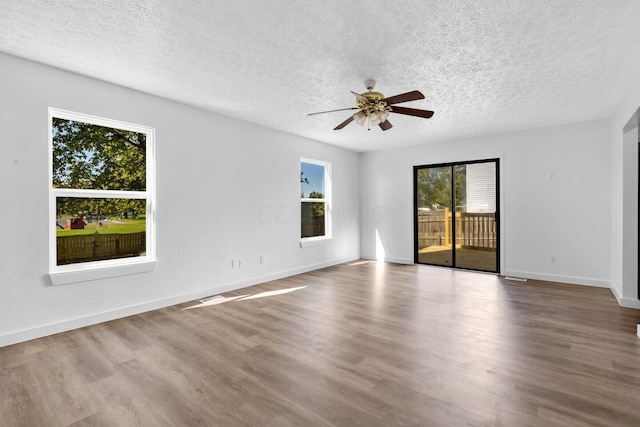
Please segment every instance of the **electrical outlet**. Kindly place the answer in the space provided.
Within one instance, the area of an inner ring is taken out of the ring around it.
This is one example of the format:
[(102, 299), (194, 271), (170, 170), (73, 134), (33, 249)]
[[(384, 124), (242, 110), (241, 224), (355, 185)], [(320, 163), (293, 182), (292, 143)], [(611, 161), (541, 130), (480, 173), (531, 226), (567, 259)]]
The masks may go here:
[(236, 260), (231, 260), (231, 268), (234, 269), (238, 266), (237, 265)]
[(265, 264), (266, 262), (266, 257), (264, 255), (260, 255), (260, 256), (259, 260), (260, 264)]
[(239, 268), (243, 268), (244, 264), (244, 260), (242, 259), (238, 259), (237, 263), (238, 267)]

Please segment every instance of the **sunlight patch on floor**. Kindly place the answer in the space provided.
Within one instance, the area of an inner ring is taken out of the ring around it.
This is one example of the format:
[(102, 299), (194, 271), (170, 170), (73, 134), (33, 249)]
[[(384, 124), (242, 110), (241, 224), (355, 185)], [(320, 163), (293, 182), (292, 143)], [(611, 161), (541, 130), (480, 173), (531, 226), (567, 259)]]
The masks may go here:
[(221, 295), (202, 299), (200, 303), (189, 307), (183, 308), (183, 310), (211, 306), (233, 301), (240, 301), (275, 296), (285, 294), (300, 290), (309, 287), (307, 286), (299, 286), (301, 287), (288, 288), (277, 290), (267, 291), (252, 295), (248, 294), (230, 297), (225, 297)]
[(302, 289), (309, 287), (307, 286), (302, 286), (300, 287), (290, 288), (278, 290), (262, 292), (254, 295), (246, 296), (243, 298), (237, 299), (240, 301), (260, 298), (273, 296), (280, 295), (296, 291)]
[(365, 260), (363, 261), (354, 262), (347, 265), (350, 266), (354, 266), (366, 264), (378, 262), (376, 261), (369, 260)]
[(232, 301), (248, 296), (249, 295), (241, 295), (239, 296), (229, 297), (213, 298), (215, 299), (205, 300), (205, 301), (195, 305), (184, 308), (183, 310), (186, 310), (196, 308), (216, 305)]

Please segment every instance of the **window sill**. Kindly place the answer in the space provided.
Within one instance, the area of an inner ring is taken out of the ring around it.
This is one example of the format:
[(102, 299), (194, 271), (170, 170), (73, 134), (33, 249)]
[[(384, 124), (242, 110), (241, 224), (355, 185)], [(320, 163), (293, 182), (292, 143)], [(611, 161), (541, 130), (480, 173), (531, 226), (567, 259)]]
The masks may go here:
[(321, 237), (315, 237), (305, 238), (301, 239), (300, 243), (300, 247), (303, 248), (324, 245), (326, 245), (332, 242), (332, 237), (328, 236), (323, 236)]
[(57, 271), (48, 273), (53, 285), (60, 285), (102, 279), (148, 272), (155, 270), (157, 261), (153, 260), (151, 261), (138, 261), (134, 263), (119, 262), (116, 264), (112, 264), (97, 266), (93, 265), (89, 266), (73, 265), (68, 270), (63, 267)]

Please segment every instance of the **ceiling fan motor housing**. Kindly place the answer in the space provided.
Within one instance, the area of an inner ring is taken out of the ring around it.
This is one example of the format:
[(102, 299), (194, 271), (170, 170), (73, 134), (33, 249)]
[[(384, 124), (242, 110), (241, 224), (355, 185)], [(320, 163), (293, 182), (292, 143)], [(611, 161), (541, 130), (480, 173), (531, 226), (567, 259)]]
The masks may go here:
[[(369, 91), (361, 94), (361, 95), (367, 99), (371, 104), (375, 104), (379, 101), (385, 98), (383, 94), (379, 92)], [(356, 103), (359, 108), (366, 108), (367, 106), (362, 100), (358, 99), (356, 99)]]

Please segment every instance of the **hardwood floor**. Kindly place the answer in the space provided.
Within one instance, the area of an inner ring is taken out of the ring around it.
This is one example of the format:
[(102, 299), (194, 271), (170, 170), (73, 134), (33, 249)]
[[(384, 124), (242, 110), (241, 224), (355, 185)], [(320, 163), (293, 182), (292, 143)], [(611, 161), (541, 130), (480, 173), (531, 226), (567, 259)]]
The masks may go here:
[(640, 311), (619, 307), (608, 289), (539, 282), (515, 283), (493, 275), (429, 267), (365, 262), (345, 264), (228, 293), (226, 297), (305, 287), (286, 293), (187, 309), (197, 301), (7, 347), (0, 348), (0, 425), (5, 426), (318, 426), (634, 426), (640, 425), (640, 339), (636, 335)]

